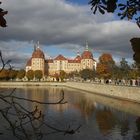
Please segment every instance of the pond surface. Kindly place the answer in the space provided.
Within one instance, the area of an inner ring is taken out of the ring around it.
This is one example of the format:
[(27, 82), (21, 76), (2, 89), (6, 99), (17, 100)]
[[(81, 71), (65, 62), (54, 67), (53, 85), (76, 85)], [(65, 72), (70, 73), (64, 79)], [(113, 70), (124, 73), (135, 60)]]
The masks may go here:
[[(44, 134), (42, 139), (45, 140), (140, 140), (140, 104), (130, 102), (101, 96), (67, 88), (49, 87), (43, 87), (37, 86), (39, 87), (30, 87), (18, 88), (14, 93), (15, 96), (26, 98), (33, 100), (37, 100), (43, 102), (56, 102), (61, 98), (63, 89), (64, 93), (64, 97), (65, 95), (64, 101), (69, 102), (65, 104), (49, 105), (42, 105), (35, 103), (31, 103), (27, 101), (20, 100), (19, 103), (30, 110), (34, 109), (37, 104), (38, 107), (44, 115), (45, 121), (49, 125), (62, 130), (67, 130), (70, 125), (70, 129), (74, 129), (81, 126), (78, 132), (72, 135), (61, 133), (60, 132), (56, 133), (49, 128), (42, 126), (41, 130)], [(16, 140), (17, 138), (12, 136), (12, 133), (8, 126), (7, 127), (4, 118), (0, 114), (0, 140)], [(7, 90), (4, 89), (4, 92), (1, 94), (4, 94), (11, 91), (11, 89)], [(0, 99), (1, 108), (5, 105)], [(30, 139), (35, 139), (34, 137)]]

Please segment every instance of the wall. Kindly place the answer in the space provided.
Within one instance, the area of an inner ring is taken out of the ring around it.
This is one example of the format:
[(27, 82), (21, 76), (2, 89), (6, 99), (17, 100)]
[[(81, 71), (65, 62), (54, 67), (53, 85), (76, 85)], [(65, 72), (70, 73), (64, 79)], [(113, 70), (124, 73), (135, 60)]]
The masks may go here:
[(121, 86), (109, 85), (105, 84), (101, 84), (85, 83), (71, 82), (67, 82), (66, 86), (69, 87), (82, 90), (85, 91), (87, 91), (91, 93), (95, 93), (111, 97), (116, 98), (124, 99), (129, 100), (140, 103), (140, 87), (135, 87)]

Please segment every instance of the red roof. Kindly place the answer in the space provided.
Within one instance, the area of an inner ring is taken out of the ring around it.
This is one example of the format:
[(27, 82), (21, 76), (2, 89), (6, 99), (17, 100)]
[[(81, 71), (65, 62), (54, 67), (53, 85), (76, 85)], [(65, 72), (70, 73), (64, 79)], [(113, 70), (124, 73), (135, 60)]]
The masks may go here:
[(59, 55), (53, 60), (67, 60), (64, 56), (60, 54), (61, 55)]
[(85, 50), (82, 54), (82, 56), (81, 54), (82, 59), (93, 59), (93, 56), (91, 52), (87, 50)]
[(77, 55), (74, 60), (81, 60), (81, 56), (79, 55)]
[(49, 63), (53, 63), (53, 59), (47, 59), (46, 62)]
[(39, 49), (41, 48), (37, 48), (34, 52), (33, 51), (32, 58), (41, 58), (45, 59), (44, 53)]
[(26, 66), (31, 66), (31, 62), (32, 58), (30, 58), (27, 62)]
[(68, 60), (68, 63), (80, 63), (81, 61), (82, 60), (77, 60), (73, 59), (75, 60)]

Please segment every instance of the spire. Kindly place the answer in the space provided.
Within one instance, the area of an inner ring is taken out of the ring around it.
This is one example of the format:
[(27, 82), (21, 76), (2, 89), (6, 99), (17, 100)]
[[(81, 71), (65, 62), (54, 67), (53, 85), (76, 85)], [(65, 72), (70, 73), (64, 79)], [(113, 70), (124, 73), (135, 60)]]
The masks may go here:
[(35, 52), (37, 47), (35, 43), (34, 45), (34, 50)]
[(84, 50), (88, 51), (89, 50), (88, 46), (88, 42), (86, 40), (86, 49)]
[(37, 48), (41, 48), (39, 46), (39, 40), (37, 43)]

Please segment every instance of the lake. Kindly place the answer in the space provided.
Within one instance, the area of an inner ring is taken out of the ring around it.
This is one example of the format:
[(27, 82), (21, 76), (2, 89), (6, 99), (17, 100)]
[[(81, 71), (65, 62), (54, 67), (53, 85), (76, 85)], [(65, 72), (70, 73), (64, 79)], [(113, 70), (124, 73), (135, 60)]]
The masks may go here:
[[(42, 134), (42, 140), (140, 140), (140, 104), (122, 100), (115, 99), (98, 95), (71, 89), (69, 88), (57, 87), (51, 86), (45, 87), (37, 86), (35, 87), (29, 87), (17, 88), (12, 95), (17, 97), (28, 98), (26, 99), (36, 100), (42, 102), (56, 102), (60, 100), (64, 91), (64, 98), (63, 102), (66, 101), (68, 102), (64, 104), (47, 105), (35, 103), (31, 103), (31, 102), (19, 99), (14, 99), (10, 100), (21, 105), (25, 108), (29, 110), (34, 110), (37, 105), (44, 117), (45, 123), (47, 125), (41, 125), (36, 122), (35, 121), (36, 125), (40, 125), (39, 133)], [(12, 129), (8, 127), (7, 120), (6, 122), (1, 113), (0, 118), (0, 140), (14, 140), (18, 139), (12, 135)], [(52, 127), (57, 129), (60, 130), (70, 130), (78, 128), (75, 134), (68, 134), (63, 132), (57, 131), (51, 128)], [(1, 95), (7, 95), (11, 93), (12, 89), (1, 89)], [(9, 116), (14, 114), (13, 108), (11, 108), (8, 118), (14, 123), (17, 116), (12, 116), (10, 119)], [(0, 100), (1, 107), (0, 109), (6, 108), (7, 109), (4, 101)], [(31, 133), (30, 126), (25, 124), (24, 129)], [(30, 134), (30, 139), (35, 140), (36, 138)], [(22, 136), (19, 131), (22, 131), (17, 129), (18, 131), (17, 135)], [(46, 126), (49, 125), (50, 127)]]

